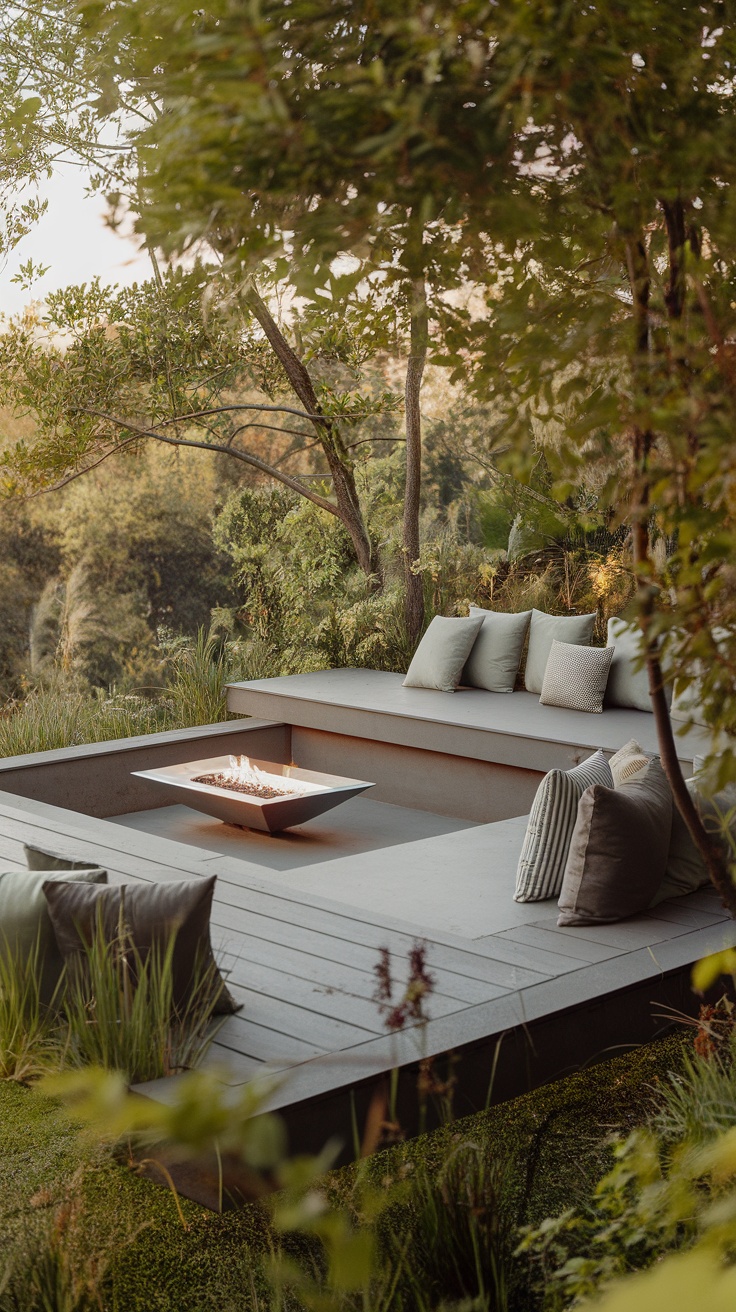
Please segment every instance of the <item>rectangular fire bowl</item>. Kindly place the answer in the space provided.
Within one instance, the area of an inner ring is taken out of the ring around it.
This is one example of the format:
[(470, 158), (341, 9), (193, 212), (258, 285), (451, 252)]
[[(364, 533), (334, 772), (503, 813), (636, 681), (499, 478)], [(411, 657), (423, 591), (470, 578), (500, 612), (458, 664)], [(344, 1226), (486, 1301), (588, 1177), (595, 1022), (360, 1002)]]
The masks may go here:
[(267, 783), (275, 789), (286, 788), (295, 790), (286, 795), (266, 798), (197, 781), (198, 776), (227, 774), (231, 767), (231, 757), (217, 757), (153, 770), (133, 771), (134, 775), (177, 794), (177, 800), (208, 814), (226, 823), (272, 833), (305, 823), (372, 787), (373, 783), (303, 769), (296, 766), (251, 759), (250, 766), (265, 774)]

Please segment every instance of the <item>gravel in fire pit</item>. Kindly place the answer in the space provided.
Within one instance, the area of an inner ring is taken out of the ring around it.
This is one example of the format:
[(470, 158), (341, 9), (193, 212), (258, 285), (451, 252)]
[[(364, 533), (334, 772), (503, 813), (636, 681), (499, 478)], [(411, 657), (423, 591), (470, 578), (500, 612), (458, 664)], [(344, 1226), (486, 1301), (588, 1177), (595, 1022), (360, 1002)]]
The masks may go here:
[(294, 796), (294, 789), (280, 789), (261, 784), (246, 784), (235, 781), (228, 773), (220, 772), (199, 776), (194, 777), (192, 781), (221, 789), (259, 798), (263, 800), (269, 800), (277, 797)]

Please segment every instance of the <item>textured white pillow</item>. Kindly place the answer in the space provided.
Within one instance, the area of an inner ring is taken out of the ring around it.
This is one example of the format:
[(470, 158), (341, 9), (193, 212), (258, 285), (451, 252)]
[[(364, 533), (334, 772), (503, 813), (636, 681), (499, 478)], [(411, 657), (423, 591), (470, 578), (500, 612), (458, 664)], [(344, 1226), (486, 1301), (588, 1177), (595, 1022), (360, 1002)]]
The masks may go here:
[(541, 704), (594, 713), (601, 713), (603, 709), (603, 699), (613, 654), (613, 648), (596, 648), (566, 643), (553, 639), (545, 671), (540, 700)]
[(458, 618), (434, 616), (418, 646), (402, 686), (433, 689), (453, 693), (458, 685), (466, 662), (483, 622), (483, 616)]
[(602, 750), (569, 771), (552, 770), (541, 781), (534, 799), (518, 864), (514, 899), (520, 903), (542, 900), (558, 895), (561, 889), (570, 843), (575, 825), (579, 800), (585, 790), (596, 783), (612, 789), (613, 781), (609, 765)]
[(619, 787), (629, 779), (633, 778), (647, 770), (650, 758), (635, 739), (631, 739), (609, 759), (609, 764), (612, 774), (615, 787)]
[(528, 649), (525, 672), (525, 687), (528, 692), (541, 693), (545, 671), (553, 640), (571, 644), (589, 646), (592, 636), (596, 617), (595, 613), (581, 616), (555, 616), (533, 609), (531, 618)]
[(513, 692), (522, 652), (531, 617), (531, 611), (516, 613), (494, 612), (471, 606), (470, 617), (482, 617), (482, 625), (469, 656), (462, 678), (461, 683), (499, 693)]

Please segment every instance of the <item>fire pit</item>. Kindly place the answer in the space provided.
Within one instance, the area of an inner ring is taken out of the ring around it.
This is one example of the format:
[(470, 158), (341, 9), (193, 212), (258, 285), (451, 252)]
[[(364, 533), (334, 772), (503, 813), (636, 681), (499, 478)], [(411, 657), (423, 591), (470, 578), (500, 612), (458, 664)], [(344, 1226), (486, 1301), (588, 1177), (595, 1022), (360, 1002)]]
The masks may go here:
[(131, 772), (136, 776), (171, 790), (185, 790), (179, 800), (226, 823), (273, 833), (304, 823), (371, 787), (372, 783), (307, 770), (296, 766), (232, 756), (214, 758), (157, 769)]

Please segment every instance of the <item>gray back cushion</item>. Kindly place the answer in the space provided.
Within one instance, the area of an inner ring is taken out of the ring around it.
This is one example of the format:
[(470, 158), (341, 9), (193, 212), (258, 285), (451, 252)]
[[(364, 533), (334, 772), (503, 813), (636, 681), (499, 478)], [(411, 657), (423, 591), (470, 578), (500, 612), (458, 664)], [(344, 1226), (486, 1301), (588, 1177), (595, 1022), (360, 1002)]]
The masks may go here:
[[(649, 905), (654, 906), (668, 898), (684, 895), (695, 891), (709, 881), (709, 876), (703, 860), (691, 837), (686, 825), (673, 800), (672, 823), (666, 871), (663, 880)], [(690, 778), (686, 783), (689, 791), (697, 806), (698, 802), (695, 780)]]
[(402, 686), (433, 689), (448, 692), (454, 692), (460, 681), (466, 662), (483, 623), (483, 615), (456, 618), (437, 616), (433, 618), (418, 646)]
[[(638, 625), (630, 624), (616, 617), (610, 617), (607, 628), (607, 646), (613, 649), (613, 658), (606, 691), (605, 705), (635, 709), (648, 712), (652, 710), (647, 671), (645, 667), (638, 667), (642, 634)], [(672, 685), (667, 681), (664, 686), (665, 696), (669, 707), (672, 699)]]
[(558, 926), (610, 923), (641, 912), (651, 904), (665, 876), (672, 823), (672, 793), (659, 761), (655, 757), (645, 773), (612, 790), (598, 785), (586, 790), (580, 799), (559, 901)]
[(179, 1010), (185, 1010), (193, 995), (192, 990), (205, 979), (212, 990), (215, 1013), (228, 1014), (238, 1009), (215, 965), (210, 938), (210, 915), (216, 876), (186, 881), (146, 884), (140, 883), (104, 888), (46, 881), (43, 888), (58, 948), (65, 960), (77, 958), (93, 940), (100, 924), (107, 942), (112, 942), (118, 937), (122, 910), (124, 923), (134, 946), (143, 957), (154, 947), (164, 952), (172, 935), (176, 934), (172, 958), (174, 1003)]
[(52, 871), (101, 869), (95, 862), (81, 858), (71, 858), (57, 851), (26, 843), (23, 847), (28, 869), (36, 871), (50, 870)]
[(614, 780), (603, 750), (599, 750), (584, 762), (567, 772), (558, 769), (550, 771), (541, 782), (534, 799), (519, 860), (514, 897), (517, 902), (531, 902), (557, 896), (561, 888), (571, 840), (577, 816), (578, 802), (584, 790), (597, 783), (612, 789)]
[(84, 885), (106, 883), (107, 873), (97, 868), (53, 871), (18, 870), (0, 873), (0, 955), (29, 961), (38, 943), (38, 960), (41, 973), (40, 994), (43, 1003), (50, 1003), (62, 972), (64, 962), (56, 943), (44, 893), (44, 885), (49, 881), (69, 881)]
[(547, 662), (554, 638), (561, 642), (589, 646), (592, 638), (596, 617), (596, 613), (580, 616), (555, 616), (533, 609), (530, 622), (529, 641), (525, 672), (525, 689), (530, 692), (541, 693)]
[(481, 617), (482, 625), (473, 646), (460, 682), (467, 685), (501, 693), (513, 692), (531, 616), (531, 611), (516, 613), (493, 612), (470, 606), (470, 618)]

